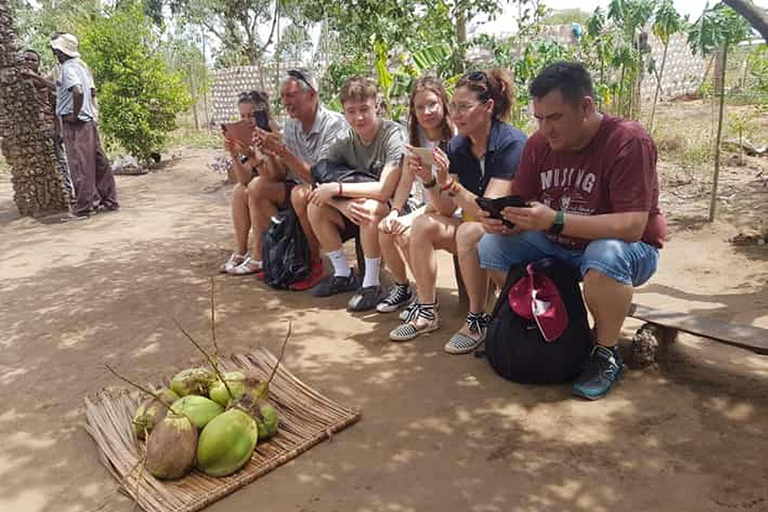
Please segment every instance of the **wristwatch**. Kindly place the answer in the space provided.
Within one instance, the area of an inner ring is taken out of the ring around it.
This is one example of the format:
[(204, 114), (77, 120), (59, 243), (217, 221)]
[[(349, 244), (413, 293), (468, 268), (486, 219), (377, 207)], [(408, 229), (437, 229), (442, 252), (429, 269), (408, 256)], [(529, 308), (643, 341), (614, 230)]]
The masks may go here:
[(564, 210), (558, 210), (553, 223), (548, 230), (548, 233), (553, 234), (558, 234), (562, 232), (564, 228)]

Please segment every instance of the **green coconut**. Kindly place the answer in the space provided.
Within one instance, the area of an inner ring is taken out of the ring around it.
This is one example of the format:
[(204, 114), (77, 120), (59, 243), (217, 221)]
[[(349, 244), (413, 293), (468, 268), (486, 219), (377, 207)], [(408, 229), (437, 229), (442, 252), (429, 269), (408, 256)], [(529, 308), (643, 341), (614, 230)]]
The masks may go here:
[(245, 411), (256, 421), (259, 432), (259, 441), (265, 440), (273, 436), (277, 433), (279, 422), (276, 409), (265, 400), (262, 396), (263, 389), (258, 388), (254, 389), (253, 388), (246, 391), (237, 403), (237, 407)]
[(154, 476), (159, 479), (177, 479), (181, 478), (191, 471), (194, 462), (198, 437), (198, 430), (187, 417), (170, 412), (166, 416), (155, 428), (148, 437), (146, 451), (146, 469)]
[(156, 393), (162, 401), (155, 398), (151, 398), (140, 405), (136, 410), (132, 421), (135, 434), (140, 439), (144, 439), (147, 434), (151, 432), (156, 425), (163, 420), (167, 412), (167, 407), (164, 403), (172, 403), (179, 399), (178, 395), (165, 387)]
[(220, 414), (225, 410), (217, 403), (205, 397), (196, 395), (187, 395), (174, 402), (171, 407), (174, 413), (183, 415), (190, 419), (197, 428), (201, 429), (207, 425), (212, 419)]
[[(227, 406), (232, 398), (235, 400), (239, 399), (243, 394), (246, 388), (245, 382), (246, 378), (243, 372), (237, 371), (223, 373), (227, 386), (220, 379), (215, 380), (211, 385), (209, 391), (209, 395), (212, 400), (223, 407)], [(231, 397), (227, 387), (228, 386), (234, 397)]]
[(278, 430), (279, 421), (276, 409), (271, 405), (263, 401), (259, 405), (258, 410), (252, 415), (257, 424), (258, 430), (259, 441), (265, 440), (270, 438), (276, 434)]
[(180, 398), (189, 395), (194, 395), (207, 396), (210, 384), (215, 380), (215, 376), (214, 372), (205, 368), (193, 368), (180, 371), (173, 377), (170, 387)]
[(197, 449), (197, 467), (209, 476), (220, 477), (229, 475), (239, 470), (250, 460), (258, 439), (258, 427), (254, 419), (244, 412), (237, 409), (231, 409), (215, 417), (207, 424), (200, 434)]

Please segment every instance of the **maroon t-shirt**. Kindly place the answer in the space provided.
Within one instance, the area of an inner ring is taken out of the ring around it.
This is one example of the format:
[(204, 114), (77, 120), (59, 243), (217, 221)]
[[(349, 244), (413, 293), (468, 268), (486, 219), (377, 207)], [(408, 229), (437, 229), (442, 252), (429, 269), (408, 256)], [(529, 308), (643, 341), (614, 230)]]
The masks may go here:
[[(649, 212), (649, 219), (641, 240), (660, 249), (666, 237), (666, 222), (658, 206), (657, 151), (653, 140), (639, 123), (604, 115), (598, 131), (586, 147), (577, 152), (553, 151), (542, 133), (536, 132), (528, 139), (514, 180), (516, 192), (527, 200), (537, 200), (556, 210), (561, 209), (570, 214), (585, 215), (645, 211)], [(561, 235), (550, 235), (554, 241), (566, 247), (575, 249), (584, 248), (590, 241)]]

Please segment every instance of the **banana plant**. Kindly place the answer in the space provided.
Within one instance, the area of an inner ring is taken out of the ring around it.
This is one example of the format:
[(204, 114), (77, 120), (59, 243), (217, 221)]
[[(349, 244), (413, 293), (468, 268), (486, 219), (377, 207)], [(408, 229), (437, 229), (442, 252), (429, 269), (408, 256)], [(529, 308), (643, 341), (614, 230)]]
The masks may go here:
[(684, 26), (684, 20), (675, 9), (672, 0), (663, 0), (656, 11), (652, 31), (663, 44), (663, 51), (661, 65), (657, 73), (655, 69), (655, 63), (651, 61), (653, 65), (652, 69), (656, 77), (657, 83), (653, 101), (649, 124), (649, 129), (653, 134), (655, 113), (662, 83), (667, 56), (671, 36), (681, 31)]
[(643, 59), (649, 48), (641, 43), (640, 32), (650, 19), (654, 11), (656, 0), (611, 0), (607, 16), (622, 33), (622, 42), (617, 49), (622, 52), (621, 57), (614, 60), (621, 66), (622, 83), (620, 84), (619, 113), (625, 117), (636, 117), (640, 109), (639, 100), (639, 93), (643, 69)]

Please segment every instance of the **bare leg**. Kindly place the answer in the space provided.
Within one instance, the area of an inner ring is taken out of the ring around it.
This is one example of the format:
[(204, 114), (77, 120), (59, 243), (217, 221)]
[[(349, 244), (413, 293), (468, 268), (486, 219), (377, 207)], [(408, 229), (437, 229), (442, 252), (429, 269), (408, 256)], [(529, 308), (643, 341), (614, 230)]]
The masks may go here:
[(403, 248), (404, 246), (407, 250), (410, 230), (402, 235), (390, 234), (379, 232), (379, 241), (383, 259), (397, 284), (408, 284), (408, 279), (405, 254)]
[(243, 185), (239, 183), (234, 186), (231, 206), (235, 240), (235, 250), (237, 254), (246, 254), (248, 250), (248, 236), (251, 226), (251, 218), (249, 214), (248, 207), (247, 188)]
[(287, 199), (284, 182), (267, 180), (261, 177), (252, 179), (248, 186), (248, 208), (250, 215), (252, 229), (251, 246), (251, 257), (256, 260), (261, 260), (262, 256), (261, 239), (262, 235), (269, 227), (272, 217), (277, 214), (278, 206), (284, 205)]
[(342, 248), (342, 241), (340, 232), (344, 227), (344, 222), (340, 212), (330, 205), (326, 205), (319, 207), (309, 203), (307, 210), (312, 229), (316, 236), (323, 251), (327, 253), (338, 250)]
[(477, 247), (479, 241), (485, 233), (481, 223), (469, 222), (459, 226), (456, 236), (460, 269), (464, 280), (469, 298), (469, 311), (479, 313), (485, 310), (486, 302), (488, 275), (485, 270), (481, 268)]
[(410, 255), (411, 267), (416, 283), (419, 300), (426, 303), (434, 303), (436, 299), (436, 293), (437, 265), (435, 253), (438, 248), (456, 254), (455, 232), (461, 220), (432, 213), (428, 213), (415, 218), (411, 228), (410, 243)]
[(310, 190), (310, 186), (305, 184), (293, 188), (291, 195), (291, 201), (309, 245), (311, 261), (320, 260), (320, 245), (311, 225), (308, 214), (308, 201), (307, 197)]
[(604, 274), (591, 268), (584, 277), (584, 295), (587, 306), (595, 321), (596, 335), (596, 340), (599, 344), (610, 347), (616, 345), (620, 336), (621, 329), (629, 309), (633, 295), (633, 287), (616, 281)]
[(379, 244), (379, 231), (378, 227), (381, 220), (388, 214), (389, 208), (381, 202), (372, 199), (368, 199), (362, 204), (371, 214), (371, 221), (367, 224), (360, 226), (360, 236), (364, 254), (366, 258), (379, 258), (381, 255), (381, 248)]

